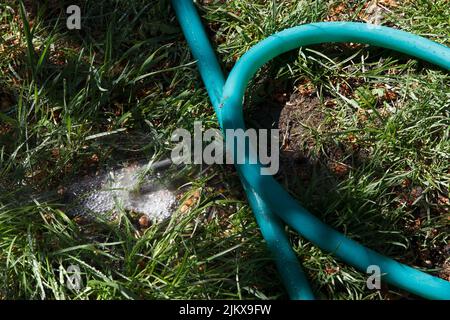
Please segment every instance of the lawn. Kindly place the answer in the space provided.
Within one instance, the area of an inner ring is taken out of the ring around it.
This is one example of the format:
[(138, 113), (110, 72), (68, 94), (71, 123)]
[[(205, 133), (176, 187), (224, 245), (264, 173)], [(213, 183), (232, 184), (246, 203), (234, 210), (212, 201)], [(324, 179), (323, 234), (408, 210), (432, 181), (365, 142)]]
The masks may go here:
[[(207, 129), (219, 127), (205, 88), (168, 0), (25, 1), (3, 0), (0, 4), (0, 299), (288, 299), (235, 171), (232, 165), (195, 166), (168, 169), (167, 176), (180, 181), (177, 207), (169, 221), (142, 226), (136, 213), (118, 207), (112, 214), (91, 219), (69, 213), (63, 195), (72, 181), (105, 169), (137, 162), (163, 160), (172, 151), (171, 133), (178, 128), (193, 130), (194, 121), (201, 120)], [(275, 59), (258, 72), (246, 95), (245, 114), (249, 128), (281, 128), (281, 169), (276, 178), (305, 207), (329, 225), (382, 254), (450, 281), (450, 73), (415, 59), (377, 48), (354, 44), (327, 44), (298, 49)], [(229, 72), (239, 57), (262, 39), (285, 28), (317, 21), (368, 21), (408, 31), (450, 46), (450, 9), (449, 0), (366, 0), (218, 1), (206, 0), (196, 3), (225, 72)], [(367, 274), (356, 271), (287, 229), (295, 252), (301, 260), (316, 296), (321, 299), (406, 299), (415, 297), (383, 282), (380, 290), (369, 290), (366, 285)], [(68, 30), (66, 7), (78, 3), (82, 12), (81, 30)], [(66, 285), (66, 278), (72, 266), (80, 268), (83, 287), (76, 291)]]

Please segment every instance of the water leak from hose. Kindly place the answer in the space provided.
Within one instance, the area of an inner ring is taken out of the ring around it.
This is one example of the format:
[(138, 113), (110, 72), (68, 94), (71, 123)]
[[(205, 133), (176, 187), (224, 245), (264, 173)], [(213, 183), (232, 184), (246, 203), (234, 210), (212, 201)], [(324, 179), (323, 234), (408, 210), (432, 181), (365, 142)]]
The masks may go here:
[(164, 178), (164, 172), (154, 172), (149, 169), (149, 164), (134, 164), (118, 168), (104, 170), (93, 176), (87, 176), (73, 183), (66, 188), (65, 199), (68, 208), (67, 212), (71, 215), (84, 215), (88, 216), (103, 215), (116, 212), (120, 210), (124, 210), (146, 215), (150, 220), (155, 222), (164, 220), (170, 217), (175, 210), (177, 201), (176, 197), (176, 193), (170, 185)]

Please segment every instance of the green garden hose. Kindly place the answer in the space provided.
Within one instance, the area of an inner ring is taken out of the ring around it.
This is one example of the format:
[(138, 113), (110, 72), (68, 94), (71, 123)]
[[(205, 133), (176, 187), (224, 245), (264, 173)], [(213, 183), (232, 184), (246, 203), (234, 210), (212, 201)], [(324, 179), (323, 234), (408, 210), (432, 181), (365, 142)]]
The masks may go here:
[[(410, 55), (450, 70), (450, 49), (427, 39), (405, 32), (385, 27), (362, 23), (341, 22), (315, 23), (291, 28), (275, 34), (260, 42), (240, 58), (224, 84), (223, 75), (192, 1), (188, 0), (172, 0), (175, 11), (209, 94), (222, 129), (245, 129), (242, 106), (245, 91), (249, 81), (260, 67), (278, 55), (301, 46), (332, 42), (346, 42), (363, 43), (386, 48)], [(250, 164), (251, 151), (246, 145), (246, 151), (243, 159), (235, 159), (236, 167), (261, 230), (273, 255), (283, 281), (292, 299), (309, 299), (313, 297), (305, 276), (289, 245), (281, 220), (317, 246), (364, 272), (372, 265), (377, 265), (382, 271), (382, 280), (415, 294), (430, 299), (450, 299), (450, 282), (430, 275), (395, 261), (361, 245), (338, 232), (322, 222), (300, 205), (273, 177), (260, 174), (261, 164)], [(234, 152), (236, 158), (240, 153)]]

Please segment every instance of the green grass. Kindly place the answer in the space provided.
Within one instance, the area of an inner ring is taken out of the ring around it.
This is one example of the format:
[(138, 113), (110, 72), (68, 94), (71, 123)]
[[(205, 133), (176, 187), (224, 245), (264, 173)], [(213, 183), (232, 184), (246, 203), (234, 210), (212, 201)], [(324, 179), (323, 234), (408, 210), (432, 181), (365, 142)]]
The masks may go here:
[[(162, 158), (171, 151), (170, 135), (175, 128), (192, 129), (194, 120), (201, 120), (210, 127), (218, 126), (203, 85), (168, 0), (90, 1), (82, 1), (82, 31), (68, 31), (65, 26), (65, 8), (75, 1), (42, 1), (38, 6), (26, 1), (22, 12), (17, 0), (0, 3), (0, 299), (168, 299), (246, 299), (287, 298), (233, 168), (228, 166), (213, 166), (201, 172), (193, 167), (177, 173), (187, 180), (185, 199), (196, 199), (190, 211), (178, 210), (170, 221), (141, 231), (127, 212), (121, 212), (115, 221), (83, 221), (66, 215), (56, 190), (92, 170), (135, 160)], [(319, 99), (318, 110), (324, 118), (321, 125), (305, 127), (305, 142), (298, 151), (313, 163), (306, 180), (284, 168), (277, 177), (305, 207), (332, 226), (377, 251), (436, 275), (449, 259), (450, 101), (450, 79), (447, 72), (413, 59), (376, 48), (344, 45), (324, 45), (296, 50), (277, 59), (263, 68), (253, 82), (246, 101), (247, 122), (254, 127), (264, 126), (257, 116), (260, 106), (280, 111), (285, 101), (276, 98), (296, 91)], [(198, 6), (226, 72), (254, 44), (275, 32), (291, 26), (335, 18), (355, 21), (361, 19), (369, 1), (219, 1)], [(379, 292), (365, 288), (366, 275), (342, 263), (292, 233), (291, 241), (303, 264), (317, 296), (324, 299), (393, 299), (408, 297), (407, 293), (386, 285)], [(384, 12), (383, 24), (410, 31), (448, 45), (450, 41), (450, 8), (446, 0), (408, 2)], [(71, 264), (81, 268), (84, 287), (79, 293), (68, 289), (63, 278)], [(329, 163), (344, 165), (345, 173), (338, 174)], [(341, 150), (339, 157), (329, 151), (334, 148)], [(345, 10), (337, 10), (342, 3), (347, 3)]]

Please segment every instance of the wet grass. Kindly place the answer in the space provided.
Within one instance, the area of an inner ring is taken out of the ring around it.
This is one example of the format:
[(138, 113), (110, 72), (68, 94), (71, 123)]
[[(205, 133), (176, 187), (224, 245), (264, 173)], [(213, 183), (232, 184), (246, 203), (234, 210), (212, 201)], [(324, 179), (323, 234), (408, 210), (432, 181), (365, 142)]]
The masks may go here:
[[(186, 168), (183, 173), (185, 195), (170, 221), (142, 229), (128, 212), (120, 211), (115, 221), (89, 221), (67, 215), (58, 193), (75, 178), (118, 163), (165, 158), (173, 146), (169, 140), (174, 128), (192, 129), (194, 120), (202, 120), (207, 127), (216, 127), (216, 120), (205, 91), (168, 1), (82, 1), (82, 30), (70, 32), (65, 25), (65, 7), (77, 1), (25, 1), (22, 11), (18, 1), (5, 1), (0, 6), (0, 299), (143, 299), (287, 298), (232, 167)], [(324, 123), (306, 122), (302, 127), (304, 145), (294, 136), (288, 136), (298, 156), (277, 177), (312, 213), (354, 239), (393, 258), (442, 277), (448, 277), (449, 239), (450, 82), (448, 72), (385, 50), (354, 45), (326, 45), (296, 50), (279, 58), (263, 68), (253, 82), (246, 101), (247, 122), (253, 126), (265, 126), (256, 112), (263, 106), (281, 112), (292, 93), (314, 101)], [(370, 1), (226, 1), (206, 1), (198, 6), (226, 72), (249, 47), (276, 31), (299, 24), (318, 21), (370, 19)], [(340, 262), (292, 233), (292, 242), (319, 299), (395, 299), (410, 296), (385, 284), (380, 292), (365, 288), (366, 275)], [(420, 34), (448, 46), (450, 9), (446, 0), (432, 1), (420, 0), (396, 6), (394, 1), (379, 1), (383, 24)], [(72, 290), (65, 284), (72, 265), (81, 268), (82, 290)], [(305, 175), (300, 157), (309, 161)], [(281, 150), (288, 155), (292, 148), (287, 143)]]

